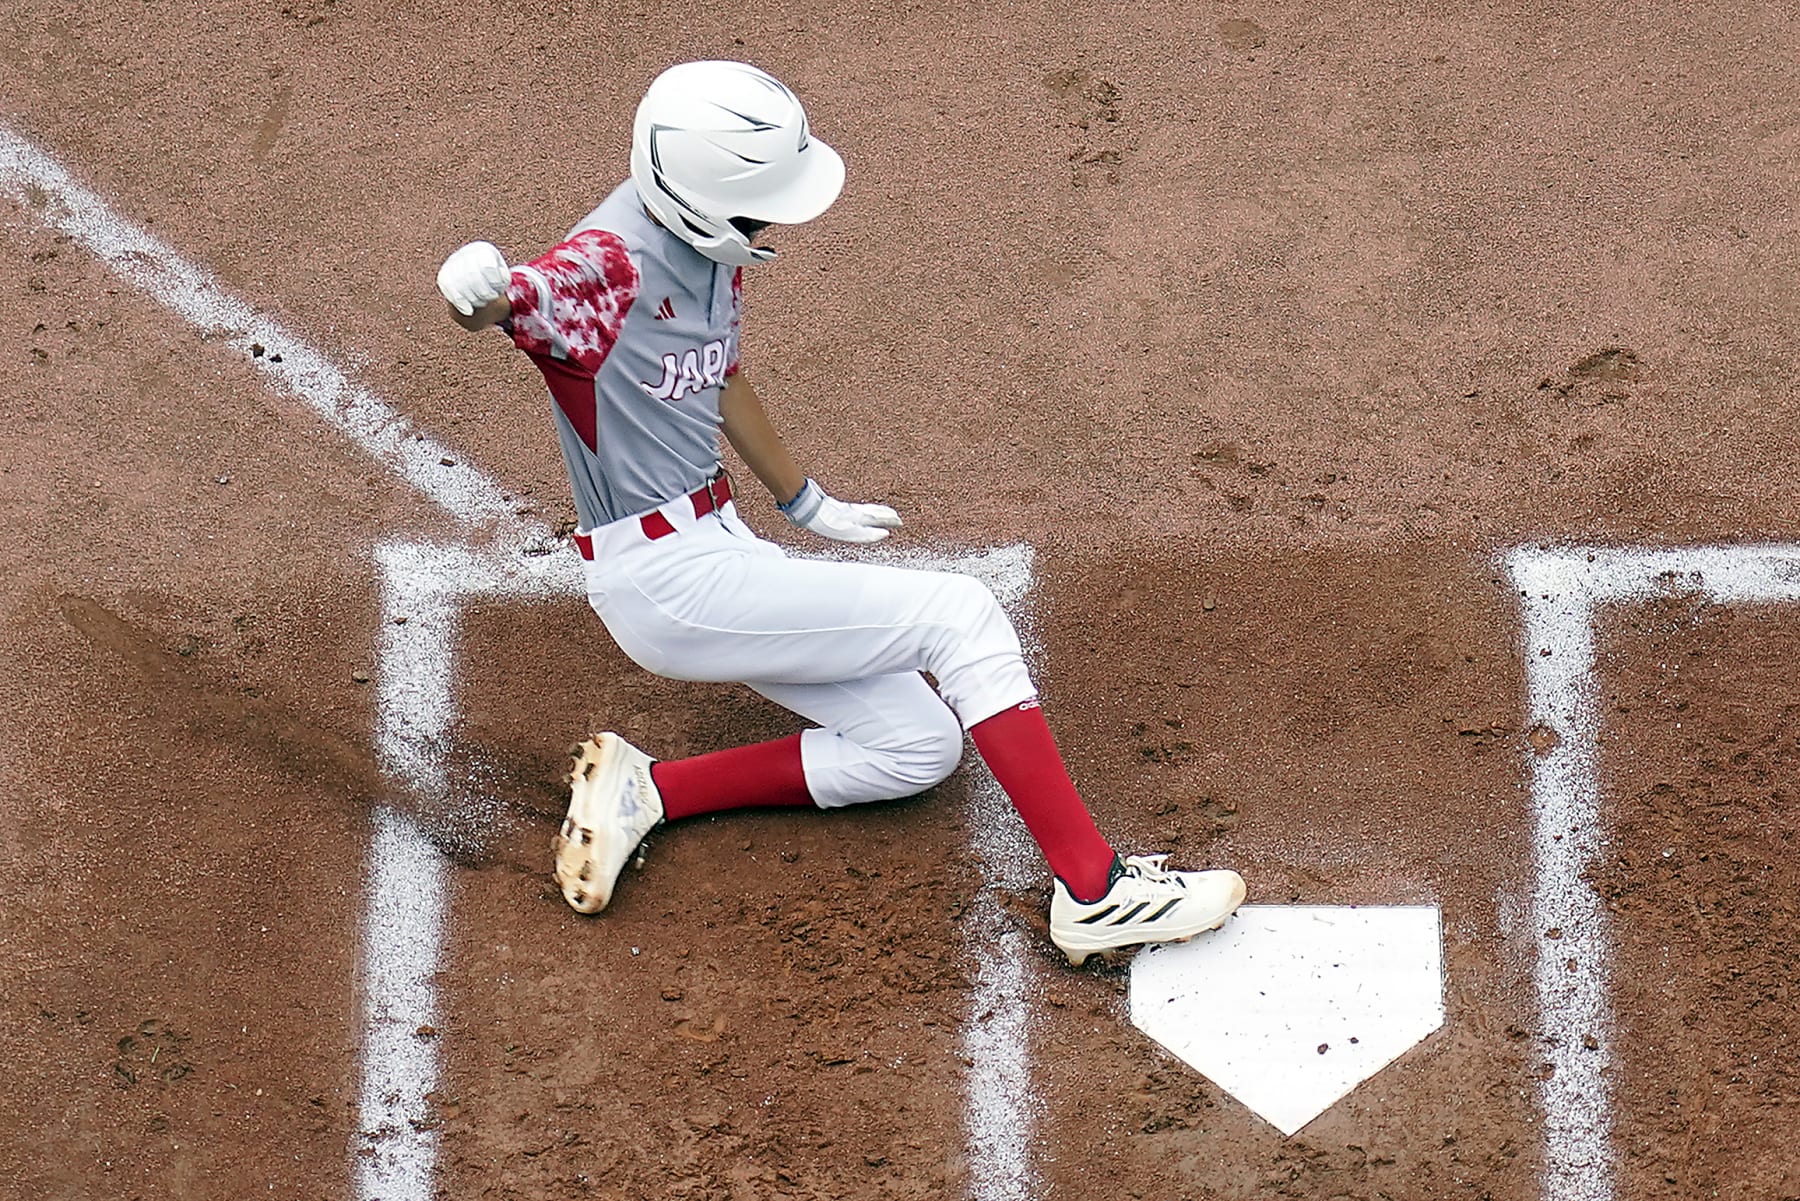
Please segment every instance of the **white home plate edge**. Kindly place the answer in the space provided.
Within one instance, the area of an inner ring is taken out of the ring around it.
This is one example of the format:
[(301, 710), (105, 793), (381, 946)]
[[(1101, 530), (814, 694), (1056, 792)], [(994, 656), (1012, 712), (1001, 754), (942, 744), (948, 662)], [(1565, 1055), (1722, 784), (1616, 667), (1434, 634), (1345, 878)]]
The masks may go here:
[(1292, 1135), (1444, 1024), (1441, 916), (1437, 906), (1246, 906), (1220, 930), (1187, 943), (1149, 949), (1132, 960), (1129, 1009), (1134, 1025), (1282, 1132)]

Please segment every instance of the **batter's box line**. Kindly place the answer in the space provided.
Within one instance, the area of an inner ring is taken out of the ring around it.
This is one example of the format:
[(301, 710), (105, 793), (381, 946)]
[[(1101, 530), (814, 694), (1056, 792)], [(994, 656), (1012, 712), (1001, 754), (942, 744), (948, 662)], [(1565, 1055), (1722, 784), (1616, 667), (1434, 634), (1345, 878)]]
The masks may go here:
[(1612, 1143), (1615, 1106), (1610, 1084), (1615, 1023), (1610, 994), (1613, 950), (1610, 926), (1598, 892), (1584, 877), (1608, 844), (1601, 827), (1599, 762), (1600, 694), (1595, 647), (1601, 611), (1666, 595), (1700, 595), (1720, 604), (1800, 602), (1800, 544), (1665, 549), (1523, 546), (1506, 554), (1503, 564), (1520, 596), (1527, 727), (1543, 730), (1528, 746), (1536, 873), (1532, 912), (1539, 949), (1534, 978), (1550, 1069), (1539, 1087), (1544, 1120), (1544, 1201), (1612, 1201), (1615, 1191)]
[[(437, 982), (446, 942), (451, 862), (420, 823), (393, 807), (376, 811), (368, 864), (359, 971), (363, 1040), (359, 1097), (361, 1124), (354, 1159), (355, 1195), (365, 1201), (432, 1201), (439, 1137), (430, 1099), (441, 1078), (440, 1042), (426, 1029), (444, 1025)], [(375, 746), (380, 768), (429, 812), (443, 812), (462, 791), (448, 775), (457, 710), (455, 668), (463, 615), (470, 604), (491, 601), (530, 603), (585, 596), (585, 581), (571, 552), (529, 556), (507, 542), (485, 549), (396, 539), (375, 548), (381, 580), (380, 627), (376, 637)], [(963, 1048), (969, 1067), (965, 1111), (971, 1191), (977, 1201), (1027, 1201), (1036, 1191), (1029, 1150), (1034, 1111), (1030, 1097), (1028, 947), (1018, 930), (1002, 929), (998, 907), (987, 892), (964, 929), (965, 951), (975, 962), (975, 984)], [(1036, 868), (1034, 854), (1018, 833), (1005, 796), (978, 761), (972, 764), (970, 812), (976, 852), (996, 882), (1014, 888)], [(1020, 544), (964, 553), (880, 548), (860, 556), (918, 568), (960, 571), (982, 578), (1006, 606), (1022, 613), (1032, 587), (1033, 548)]]
[[(386, 1201), (430, 1201), (438, 1138), (428, 1099), (437, 1086), (440, 1070), (437, 1040), (420, 1034), (442, 1023), (436, 978), (442, 959), (449, 902), (450, 863), (426, 830), (405, 814), (385, 805), (375, 812), (368, 861), (359, 973), (363, 1036), (359, 1097), (361, 1129), (355, 1160), (356, 1197)], [(451, 732), (456, 718), (454, 663), (463, 612), (470, 602), (498, 599), (540, 601), (583, 592), (569, 553), (526, 557), (506, 548), (485, 550), (412, 541), (389, 541), (373, 553), (381, 578), (380, 626), (376, 636), (374, 745), (380, 769), (430, 812), (442, 812), (453, 792), (447, 773)]]

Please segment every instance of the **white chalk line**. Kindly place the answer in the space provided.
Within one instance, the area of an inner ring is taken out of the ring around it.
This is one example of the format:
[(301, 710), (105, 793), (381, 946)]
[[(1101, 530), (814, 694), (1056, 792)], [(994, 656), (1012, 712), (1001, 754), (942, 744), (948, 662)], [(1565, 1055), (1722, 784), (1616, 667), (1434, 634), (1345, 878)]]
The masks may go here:
[[(384, 571), (383, 626), (377, 641), (382, 671), (377, 687), (376, 753), (385, 771), (424, 798), (440, 796), (445, 785), (443, 759), (424, 750), (447, 731), (455, 705), (430, 707), (450, 678), (450, 663), (417, 650), (430, 644), (420, 633), (456, 623), (452, 597), (489, 586), (504, 590), (530, 582), (537, 570), (527, 552), (556, 544), (547, 525), (518, 518), (504, 489), (349, 378), (309, 341), (223, 289), (211, 275), (123, 217), (48, 155), (0, 122), (0, 193), (20, 204), (32, 219), (90, 251), (119, 276), (209, 337), (245, 356), (278, 392), (297, 401), (472, 532), (485, 530), (495, 542), (485, 553), (449, 548), (379, 549)], [(437, 1043), (416, 1033), (438, 1015), (436, 983), (447, 905), (447, 865), (426, 834), (405, 814), (383, 807), (374, 814), (359, 959), (363, 1020), (361, 1129), (353, 1165), (363, 1201), (428, 1201), (437, 1142), (425, 1101), (438, 1076)], [(410, 607), (420, 613), (411, 635), (386, 617)], [(457, 569), (471, 574), (451, 584)]]
[[(1720, 604), (1800, 602), (1800, 544), (1654, 550), (1595, 547), (1519, 547), (1505, 556), (1505, 567), (1520, 594), (1528, 728), (1543, 726), (1556, 737), (1535, 740), (1548, 749), (1529, 755), (1537, 874), (1532, 909), (1540, 948), (1534, 978), (1551, 1068), (1542, 1085), (1545, 1201), (1612, 1201), (1615, 1191), (1612, 1138), (1615, 1107), (1610, 1082), (1615, 1024), (1609, 989), (1613, 950), (1610, 926), (1599, 895), (1583, 876), (1608, 844), (1601, 826), (1598, 751), (1600, 715), (1595, 649), (1597, 621), (1603, 609), (1671, 593), (1699, 593)], [(1551, 929), (1560, 930), (1560, 939), (1546, 940)]]
[(0, 192), (18, 202), (41, 224), (66, 235), (102, 260), (109, 268), (198, 329), (244, 355), (278, 391), (311, 407), (324, 421), (466, 526), (514, 522), (513, 508), (495, 481), (466, 466), (445, 467), (443, 459), (457, 460), (444, 445), (420, 432), (408, 419), (351, 380), (305, 339), (226, 291), (209, 274), (182, 257), (161, 240), (128, 222), (56, 161), (0, 123)]
[[(964, 1116), (965, 1140), (969, 1150), (969, 1192), (976, 1201), (1033, 1201), (1039, 1194), (1029, 1151), (1036, 1114), (1031, 1101), (1030, 1028), (1032, 1019), (1031, 952), (1026, 939), (998, 902), (995, 888), (1018, 892), (1041, 880), (1044, 871), (1039, 853), (996, 780), (975, 754), (968, 754), (969, 824), (975, 856), (983, 865), (989, 886), (978, 897), (960, 926), (965, 953), (975, 964), (975, 986), (963, 1035), (963, 1058), (968, 1062)], [(950, 556), (889, 553), (899, 564), (931, 570), (958, 571), (982, 579), (1013, 617), (1029, 647), (1034, 623), (1028, 603), (1034, 583), (1034, 549), (1026, 543), (969, 555)]]
[[(357, 1196), (365, 1201), (432, 1201), (438, 1137), (429, 1099), (440, 1078), (438, 1039), (418, 1035), (420, 1027), (441, 1025), (436, 977), (442, 962), (449, 897), (450, 863), (420, 824), (389, 809), (379, 810), (369, 858), (368, 906), (363, 927), (363, 1055), (360, 1093), (361, 1135), (354, 1160)], [(465, 606), (472, 601), (500, 598), (528, 601), (583, 594), (579, 568), (570, 553), (520, 558), (507, 552), (395, 540), (375, 548), (382, 581), (381, 626), (377, 636), (375, 749), (383, 773), (405, 782), (427, 812), (443, 812), (453, 798), (448, 766), (456, 709), (455, 657)]]
[[(223, 289), (211, 275), (127, 220), (48, 155), (0, 122), (0, 189), (40, 224), (63, 234), (194, 328), (245, 356), (279, 392), (297, 401), (467, 528), (485, 529), (493, 542), (485, 549), (393, 541), (376, 549), (382, 576), (382, 626), (377, 638), (376, 753), (383, 770), (429, 801), (444, 796), (449, 734), (455, 719), (454, 650), (462, 606), (471, 599), (582, 595), (580, 572), (568, 554), (543, 555), (558, 542), (547, 525), (518, 517), (505, 490), (347, 376), (306, 339)], [(435, 978), (441, 961), (448, 904), (448, 862), (416, 821), (385, 806), (374, 814), (360, 958), (363, 1028), (360, 1133), (354, 1158), (357, 1195), (367, 1201), (430, 1201), (438, 1140), (427, 1100), (441, 1073), (436, 1039), (418, 1033), (440, 1016)], [(1017, 930), (968, 926), (978, 983), (965, 1048), (972, 1059), (966, 1122), (971, 1141), (971, 1188), (978, 1201), (1020, 1201), (1031, 1194), (1026, 947)], [(984, 578), (1008, 607), (1019, 607), (1031, 586), (1031, 547), (1015, 545), (969, 555), (888, 553), (895, 560), (930, 569), (964, 570)], [(1033, 861), (1006, 832), (1015, 822), (996, 783), (978, 767), (971, 803), (978, 855), (1003, 877), (1024, 873)]]

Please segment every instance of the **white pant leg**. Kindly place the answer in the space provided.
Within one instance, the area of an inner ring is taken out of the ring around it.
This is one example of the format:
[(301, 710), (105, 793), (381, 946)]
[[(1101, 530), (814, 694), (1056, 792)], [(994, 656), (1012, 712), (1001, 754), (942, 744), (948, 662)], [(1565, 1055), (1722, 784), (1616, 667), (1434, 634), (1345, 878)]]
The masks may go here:
[(931, 672), (944, 699), (966, 728), (1036, 696), (1015, 630), (987, 586), (970, 576), (870, 564), (790, 559), (772, 544), (757, 539), (729, 513), (694, 521), (667, 538), (634, 542), (589, 564), (590, 601), (625, 654), (648, 670), (670, 678), (752, 684), (830, 684), (919, 671)]
[(823, 684), (751, 684), (755, 691), (822, 727), (804, 732), (800, 748), (808, 788), (817, 806), (829, 808), (914, 795), (942, 781), (956, 769), (963, 751), (963, 732), (957, 718), (916, 672)]

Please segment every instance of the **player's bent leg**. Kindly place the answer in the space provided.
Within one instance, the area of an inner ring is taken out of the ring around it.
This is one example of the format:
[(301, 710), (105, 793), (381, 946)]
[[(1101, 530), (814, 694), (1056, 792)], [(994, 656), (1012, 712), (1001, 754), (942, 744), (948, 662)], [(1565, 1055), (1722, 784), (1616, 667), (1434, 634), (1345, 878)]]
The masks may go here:
[(736, 808), (813, 805), (802, 770), (799, 735), (676, 761), (658, 761), (609, 731), (576, 746), (568, 813), (553, 842), (555, 876), (567, 902), (580, 913), (598, 913), (610, 903), (622, 871), (644, 839), (659, 822)]
[(918, 674), (910, 672), (827, 684), (750, 684), (760, 694), (820, 725), (802, 735), (801, 744), (808, 787), (819, 807), (832, 808), (915, 795), (938, 784), (955, 770), (964, 751), (961, 723)]
[[(1090, 820), (1039, 710), (1016, 632), (989, 589), (972, 577), (867, 564), (794, 560), (774, 554), (697, 555), (615, 574), (594, 591), (595, 607), (625, 652), (653, 672), (688, 679), (776, 681), (788, 687), (929, 671), (1030, 829), (1073, 904), (1103, 904), (1124, 879), (1132, 892), (1191, 886), (1195, 873), (1129, 874)], [(1168, 895), (1155, 904), (1133, 903), (1113, 913), (1127, 916), (1099, 935), (1088, 929), (1103, 919), (1063, 921), (1084, 927), (1064, 948), (1077, 961), (1098, 950), (1192, 936), (1170, 915), (1197, 911), (1184, 901), (1153, 919), (1147, 917), (1182, 896)], [(829, 805), (832, 779), (844, 779), (841, 804), (910, 792), (895, 778), (880, 784), (836, 767), (833, 741), (813, 731), (802, 739), (802, 755), (816, 802)], [(1236, 905), (1227, 886), (1220, 904)]]
[(681, 760), (658, 761), (651, 770), (665, 805), (667, 821), (742, 808), (811, 807), (814, 803), (803, 769), (800, 734), (780, 739), (731, 748)]
[(751, 807), (804, 806), (835, 807), (917, 794), (940, 782), (955, 770), (962, 753), (962, 730), (956, 718), (915, 672), (897, 676), (821, 685), (750, 685), (762, 694), (822, 726), (798, 735), (677, 760), (656, 761), (649, 769), (667, 820)]
[(656, 761), (612, 732), (600, 734), (577, 747), (568, 813), (554, 841), (555, 875), (566, 901), (580, 913), (599, 913), (611, 902), (619, 877), (648, 832), (660, 821), (748, 807), (791, 806), (838, 806), (911, 795), (933, 786), (953, 772), (963, 749), (960, 723), (918, 675), (912, 674), (825, 685), (762, 686), (757, 689), (785, 706), (827, 726), (799, 735), (678, 760)]

